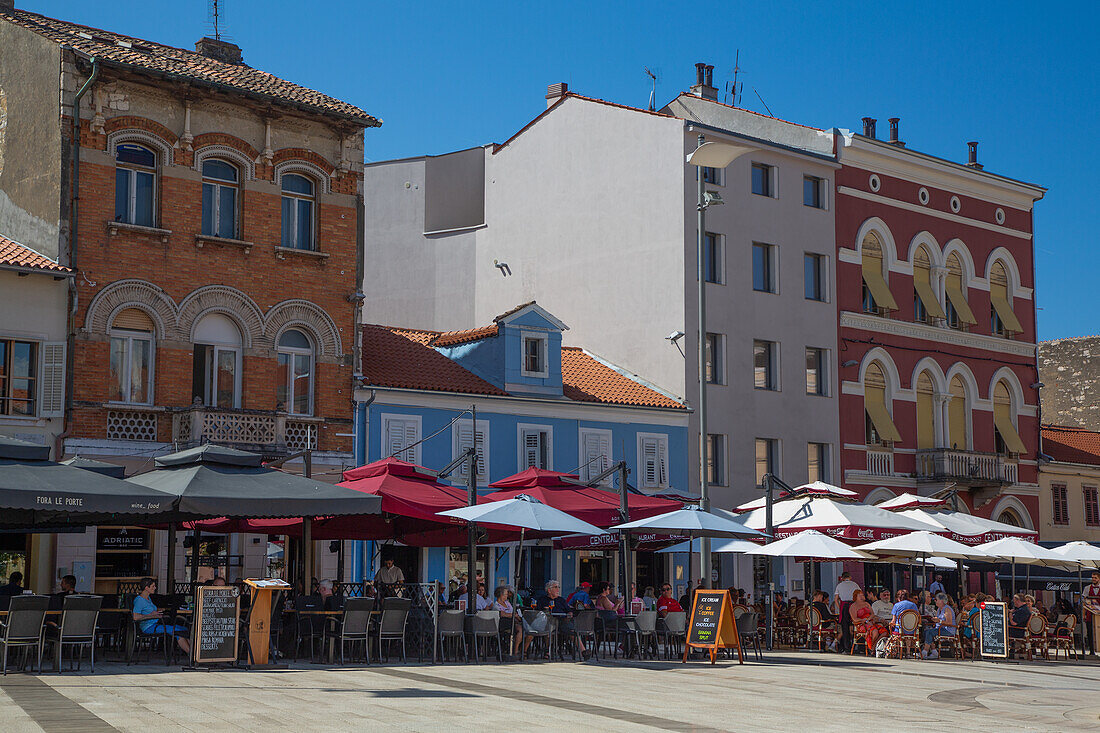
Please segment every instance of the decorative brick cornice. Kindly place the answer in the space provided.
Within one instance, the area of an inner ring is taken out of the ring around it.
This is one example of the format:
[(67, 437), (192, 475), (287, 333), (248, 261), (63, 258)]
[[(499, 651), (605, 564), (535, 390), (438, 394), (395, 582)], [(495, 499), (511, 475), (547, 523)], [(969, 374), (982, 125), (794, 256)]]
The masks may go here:
[(1017, 341), (981, 334), (968, 333), (915, 322), (899, 321), (872, 315), (845, 311), (840, 314), (840, 327), (889, 334), (955, 346), (1029, 357), (1034, 357), (1036, 353), (1036, 345), (1032, 343)]
[(301, 148), (283, 148), (275, 151), (272, 161), (276, 165), (282, 162), (293, 160), (300, 160), (312, 163), (325, 171), (327, 175), (331, 176), (336, 169), (334, 164), (322, 156), (313, 151)]
[(108, 119), (104, 126), (104, 132), (109, 133), (125, 129), (136, 129), (145, 131), (163, 139), (171, 146), (175, 146), (178, 140), (178, 136), (163, 124), (147, 118), (133, 115), (125, 115)]
[(259, 157), (259, 152), (245, 140), (227, 133), (210, 132), (197, 135), (193, 138), (192, 146), (195, 152), (206, 146), (213, 145), (220, 145), (234, 149), (246, 156), (253, 162)]

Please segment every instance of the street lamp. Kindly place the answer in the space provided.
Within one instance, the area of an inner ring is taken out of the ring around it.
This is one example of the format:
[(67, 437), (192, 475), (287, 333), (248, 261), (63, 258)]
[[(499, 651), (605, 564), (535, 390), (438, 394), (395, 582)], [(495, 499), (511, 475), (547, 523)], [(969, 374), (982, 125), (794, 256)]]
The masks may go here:
[[(754, 149), (748, 146), (719, 142), (705, 142), (705, 135), (699, 135), (697, 148), (687, 156), (686, 162), (697, 168), (697, 259), (698, 303), (698, 364), (699, 394), (698, 407), (700, 438), (699, 444), (700, 494), (700, 508), (709, 512), (709, 502), (706, 458), (708, 442), (706, 400), (706, 334), (705, 263), (704, 259), (705, 239), (705, 212), (708, 207), (724, 203), (716, 191), (705, 191), (703, 168), (725, 169), (737, 158)], [(701, 541), (701, 575), (704, 586), (709, 587), (711, 583), (711, 553), (710, 538), (704, 537)]]

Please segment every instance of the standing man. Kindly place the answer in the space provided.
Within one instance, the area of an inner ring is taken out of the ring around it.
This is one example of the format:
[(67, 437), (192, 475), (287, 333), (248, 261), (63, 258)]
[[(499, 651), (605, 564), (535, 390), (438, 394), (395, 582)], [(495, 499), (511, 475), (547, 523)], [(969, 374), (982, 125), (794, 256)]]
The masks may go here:
[(843, 571), (834, 593), (834, 605), (837, 610), (840, 629), (840, 649), (851, 649), (851, 620), (848, 613), (848, 609), (853, 601), (855, 592), (861, 589), (859, 585), (852, 580), (849, 571)]
[(399, 595), (399, 588), (397, 587), (405, 582), (403, 571), (394, 565), (394, 561), (392, 557), (386, 557), (383, 561), (383, 565), (376, 573), (374, 581), (379, 593), (383, 597), (389, 597)]
[(1095, 655), (1098, 641), (1093, 628), (1093, 620), (1095, 615), (1100, 615), (1100, 570), (1094, 570), (1091, 574), (1091, 584), (1084, 589), (1082, 600), (1085, 629), (1088, 640), (1088, 650), (1091, 655)]
[(930, 584), (928, 589), (934, 599), (936, 594), (946, 592), (942, 582), (943, 578), (942, 574), (936, 574), (934, 581)]

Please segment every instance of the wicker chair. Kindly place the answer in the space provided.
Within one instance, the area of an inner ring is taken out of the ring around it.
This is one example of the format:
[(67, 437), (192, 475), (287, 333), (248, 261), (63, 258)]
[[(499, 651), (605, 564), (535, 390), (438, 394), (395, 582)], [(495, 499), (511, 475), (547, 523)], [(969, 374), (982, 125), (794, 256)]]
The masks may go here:
[(902, 613), (897, 622), (897, 629), (893, 630), (887, 641), (886, 650), (887, 657), (902, 658), (906, 655), (919, 657), (920, 640), (918, 636), (921, 624), (920, 614), (911, 608)]
[(1046, 618), (1040, 614), (1033, 612), (1027, 623), (1025, 635), (1025, 651), (1030, 661), (1036, 652), (1041, 653), (1044, 659), (1049, 659), (1048, 630), (1048, 624)]
[(962, 642), (960, 642), (962, 626), (956, 618), (956, 633), (948, 636), (938, 635), (935, 638), (935, 646), (940, 658), (944, 658), (946, 653), (950, 653), (952, 658), (957, 659), (962, 657)]
[(1054, 630), (1048, 633), (1048, 645), (1053, 644), (1055, 650), (1054, 659), (1057, 660), (1059, 650), (1065, 650), (1067, 661), (1071, 652), (1076, 660), (1078, 653), (1074, 641), (1074, 633), (1077, 623), (1077, 617), (1073, 614), (1069, 614), (1064, 619), (1064, 626), (1060, 625)]
[[(959, 635), (958, 633), (960, 657), (964, 659), (969, 655), (972, 662), (978, 654), (978, 644), (980, 636), (980, 614), (975, 613), (959, 625)], [(970, 637), (963, 633), (964, 627), (968, 627), (971, 632)]]
[(835, 639), (837, 635), (837, 631), (835, 623), (831, 621), (823, 621), (820, 611), (816, 607), (810, 606), (808, 612), (808, 622), (807, 645), (811, 644), (816, 636), (818, 644), (819, 651), (823, 651), (827, 638), (830, 642)]
[(797, 607), (793, 614), (793, 623), (789, 632), (789, 642), (792, 647), (803, 647), (808, 646), (808, 630), (807, 607), (803, 605)]
[(852, 642), (849, 654), (853, 656), (856, 645), (862, 645), (865, 652), (865, 656), (869, 656), (872, 652), (871, 647), (867, 639), (867, 632), (858, 630), (862, 624), (856, 624), (852, 623), (851, 628)]

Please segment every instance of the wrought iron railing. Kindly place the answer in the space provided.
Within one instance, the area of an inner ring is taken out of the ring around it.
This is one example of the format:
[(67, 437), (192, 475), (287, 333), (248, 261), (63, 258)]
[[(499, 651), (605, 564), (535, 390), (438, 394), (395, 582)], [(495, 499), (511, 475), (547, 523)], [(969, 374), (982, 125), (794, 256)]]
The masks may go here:
[(1018, 474), (1016, 461), (1000, 454), (943, 448), (918, 450), (916, 457), (917, 478), (926, 479), (946, 479), (1016, 483)]

